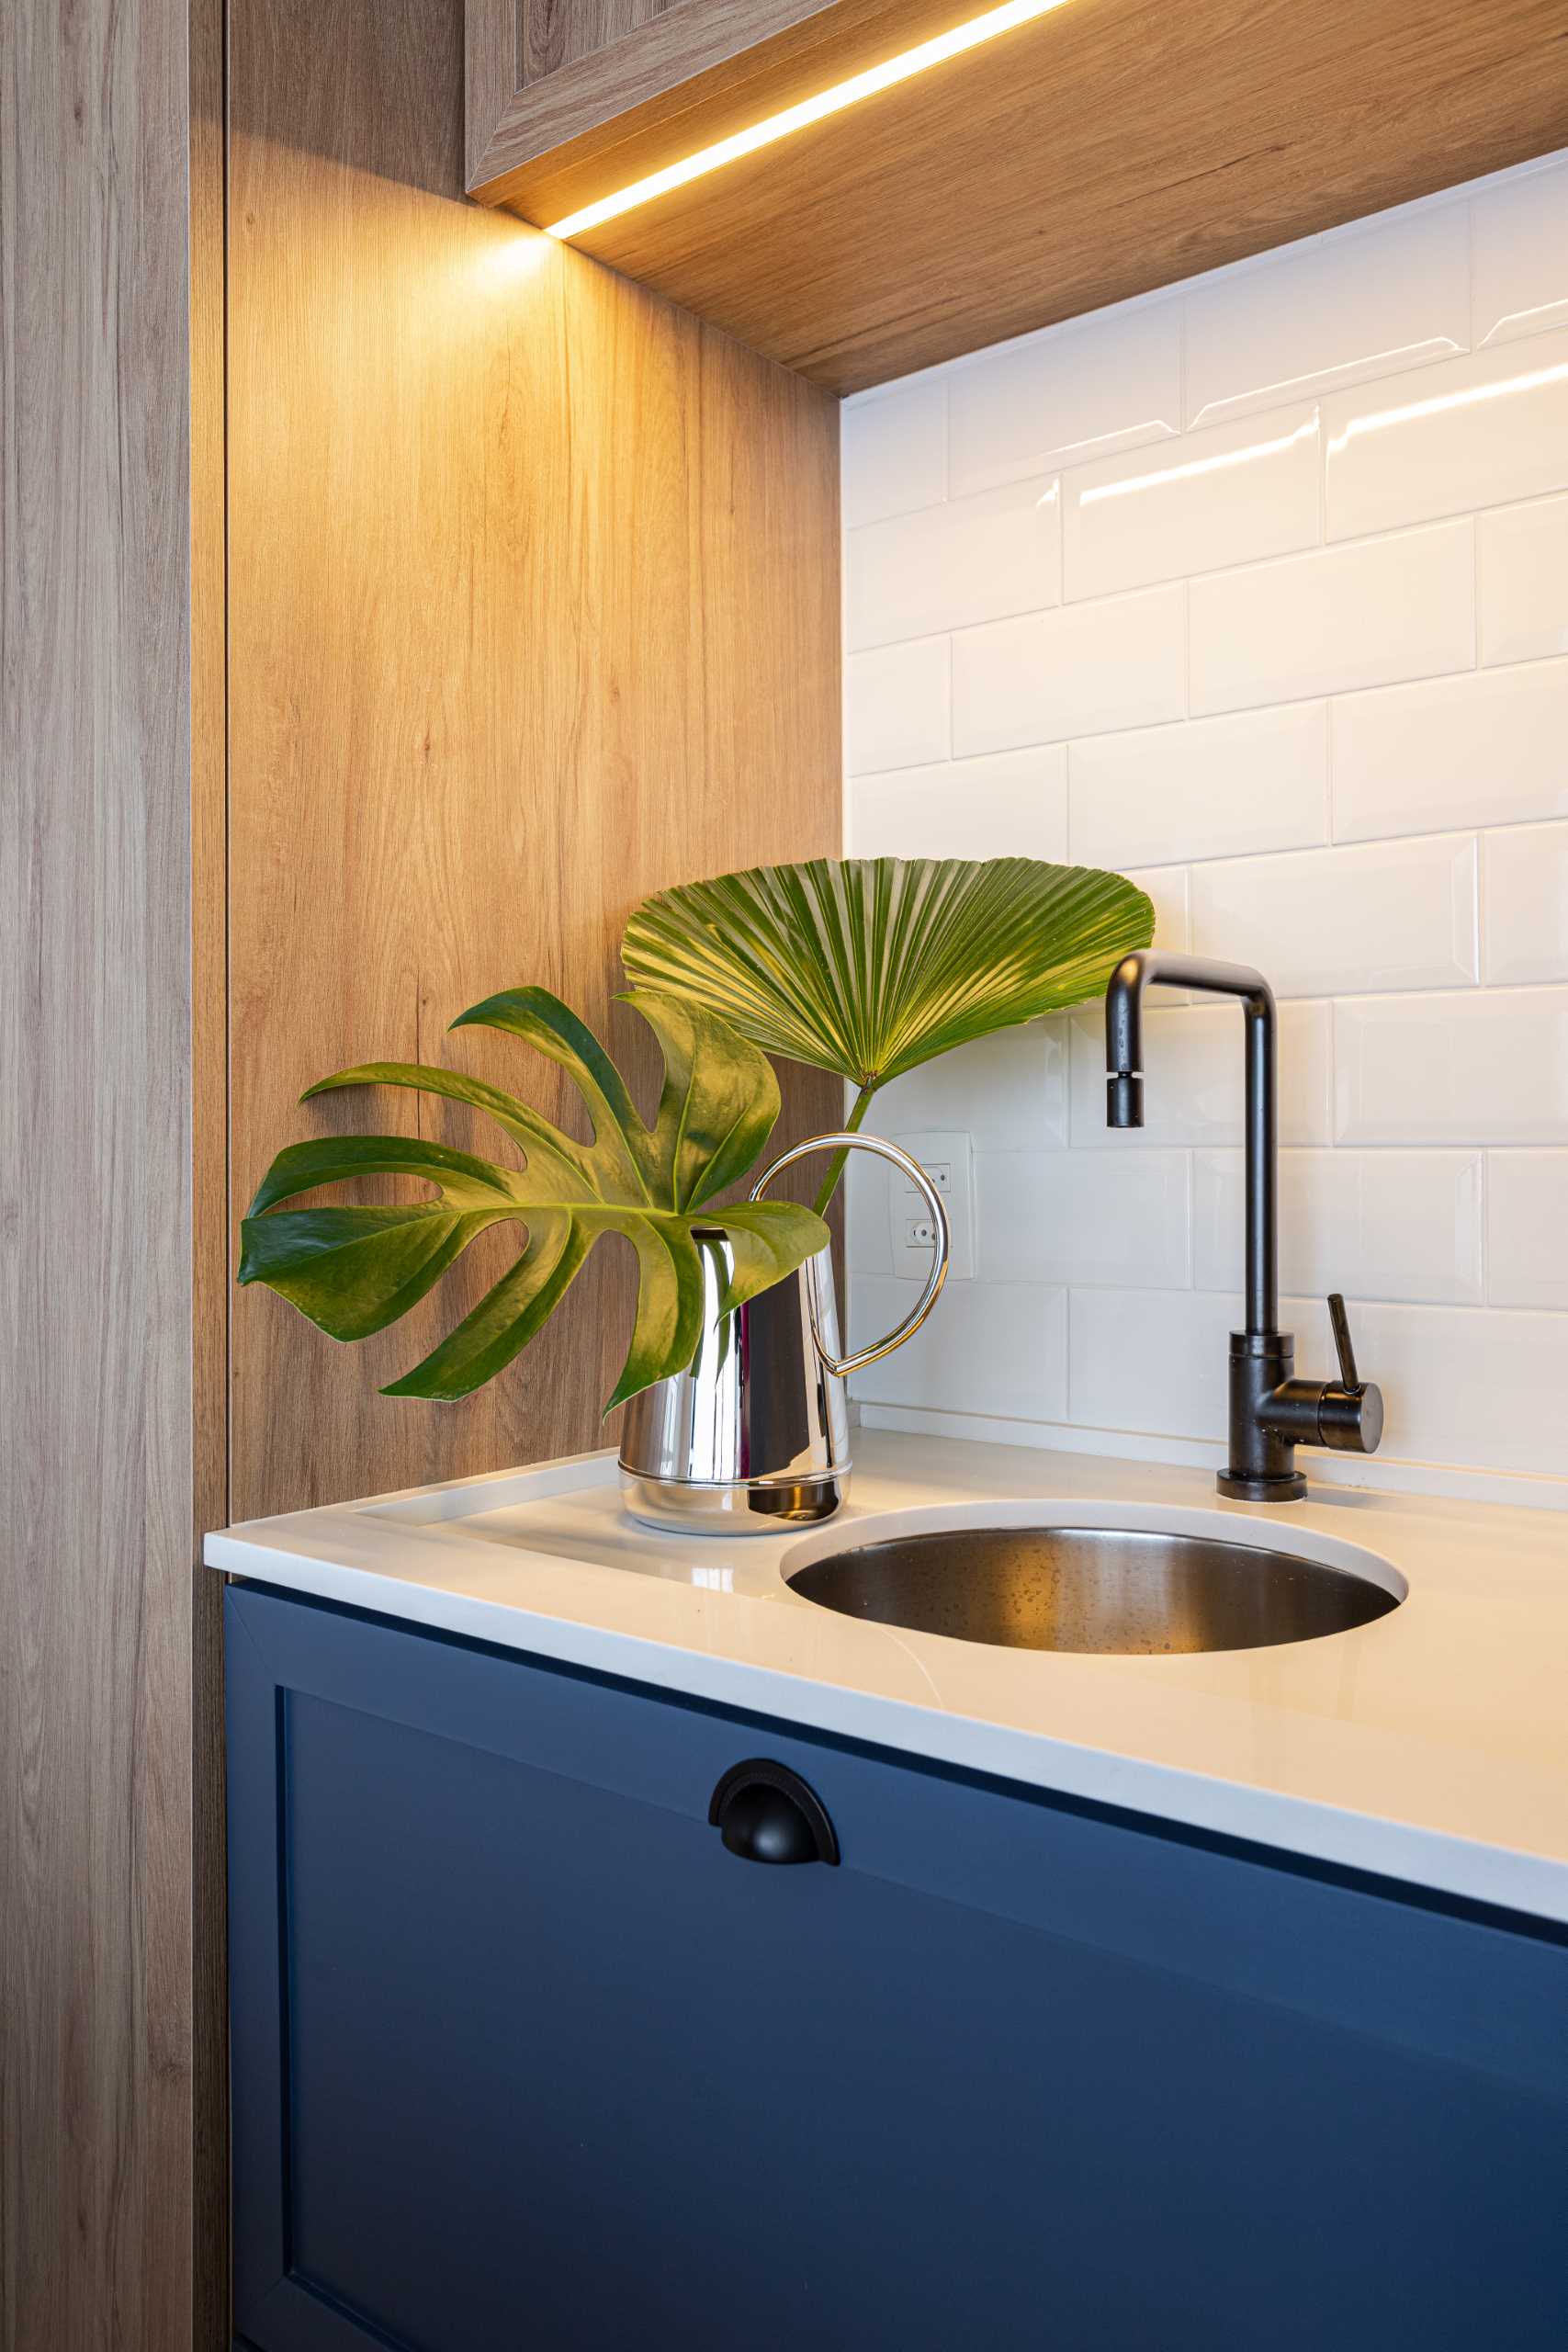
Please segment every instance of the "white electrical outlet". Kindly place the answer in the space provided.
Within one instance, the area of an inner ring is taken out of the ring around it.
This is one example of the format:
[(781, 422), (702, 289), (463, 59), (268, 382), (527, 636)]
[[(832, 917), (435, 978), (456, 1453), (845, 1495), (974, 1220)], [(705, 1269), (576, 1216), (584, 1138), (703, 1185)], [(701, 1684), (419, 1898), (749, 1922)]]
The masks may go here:
[[(975, 1263), (973, 1157), (971, 1137), (966, 1133), (924, 1131), (893, 1135), (889, 1139), (897, 1143), (922, 1166), (942, 1198), (950, 1229), (949, 1279), (973, 1279)], [(893, 1269), (899, 1277), (922, 1282), (929, 1271), (935, 1237), (931, 1216), (916, 1188), (890, 1165), (886, 1168)]]

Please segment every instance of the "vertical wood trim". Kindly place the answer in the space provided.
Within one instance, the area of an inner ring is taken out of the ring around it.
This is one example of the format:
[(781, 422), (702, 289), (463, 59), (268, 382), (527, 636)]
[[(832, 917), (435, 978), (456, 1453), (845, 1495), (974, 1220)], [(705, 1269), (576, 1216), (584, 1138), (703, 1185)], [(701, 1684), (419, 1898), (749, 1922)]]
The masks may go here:
[(11, 2352), (181, 2352), (191, 2344), (192, 1268), (187, 8), (185, 0), (78, 0), (74, 6), (0, 9), (0, 1483), (7, 1521), (0, 1557), (0, 1957), (6, 2012), (0, 2049), (0, 2339)]
[(222, 1583), (199, 1560), (202, 1534), (229, 1519), (227, 545), (226, 544), (226, 0), (190, 0), (191, 194), (191, 763), (194, 1426), (192, 1649), (192, 2340), (196, 2352), (225, 2352), (230, 2342), (229, 2180)]

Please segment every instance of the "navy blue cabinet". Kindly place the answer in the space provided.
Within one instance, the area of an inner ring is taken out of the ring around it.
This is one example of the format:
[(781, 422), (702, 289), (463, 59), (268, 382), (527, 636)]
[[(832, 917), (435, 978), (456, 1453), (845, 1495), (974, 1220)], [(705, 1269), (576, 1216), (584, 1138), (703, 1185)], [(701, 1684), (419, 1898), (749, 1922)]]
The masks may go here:
[[(1568, 1951), (1560, 1938), (1134, 1822), (249, 1586), (228, 1591), (236, 2340), (264, 2352), (1531, 2352), (1568, 2342)], [(757, 1756), (798, 1772), (831, 1816), (842, 1860), (767, 1868), (728, 1852), (707, 1810), (723, 1773)]]

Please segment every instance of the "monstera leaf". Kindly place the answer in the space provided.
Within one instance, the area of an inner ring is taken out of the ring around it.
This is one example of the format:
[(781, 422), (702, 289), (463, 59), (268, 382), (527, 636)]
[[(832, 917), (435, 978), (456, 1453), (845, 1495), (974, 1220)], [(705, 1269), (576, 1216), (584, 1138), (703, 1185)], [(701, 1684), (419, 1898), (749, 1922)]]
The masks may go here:
[[(982, 862), (923, 859), (829, 860), (752, 869), (672, 888), (647, 899), (630, 920), (621, 947), (626, 973), (636, 984), (681, 994), (708, 1008), (768, 1051), (841, 1075), (860, 1091), (846, 1125), (857, 1128), (874, 1092), (888, 1080), (959, 1045), (1100, 994), (1120, 957), (1153, 940), (1154, 912), (1148, 897), (1121, 876), (1097, 869), (1011, 857)], [(826, 1206), (840, 1158), (817, 1203)]]
[[(765, 1057), (715, 1014), (689, 1000), (645, 990), (626, 997), (653, 1031), (663, 1053), (664, 1082), (654, 1126), (643, 1123), (619, 1072), (588, 1028), (548, 990), (531, 988), (502, 992), (470, 1009), (453, 1026), (489, 1026), (525, 1040), (568, 1071), (589, 1110), (594, 1139), (581, 1145), (509, 1093), (455, 1071), (397, 1062), (362, 1064), (318, 1082), (305, 1099), (345, 1085), (387, 1084), (420, 1089), (479, 1108), (526, 1154), (521, 1170), (410, 1136), (327, 1136), (290, 1146), (276, 1158), (244, 1219), (239, 1282), (269, 1285), (335, 1339), (354, 1341), (388, 1327), (418, 1302), (479, 1232), (507, 1220), (525, 1227), (526, 1242), (514, 1264), (434, 1351), (382, 1393), (455, 1400), (482, 1385), (509, 1363), (555, 1311), (600, 1233), (625, 1234), (637, 1252), (638, 1289), (631, 1343), (610, 1407), (690, 1363), (701, 1330), (702, 1275), (693, 1228), (721, 1227), (732, 1241), (732, 1306), (774, 1283), (827, 1243), (828, 1230), (812, 1212), (787, 1200), (716, 1208), (708, 1204), (749, 1170), (778, 1116), (778, 1082)], [(413, 1205), (278, 1209), (276, 1204), (342, 1178), (400, 1173), (425, 1179), (434, 1195)]]

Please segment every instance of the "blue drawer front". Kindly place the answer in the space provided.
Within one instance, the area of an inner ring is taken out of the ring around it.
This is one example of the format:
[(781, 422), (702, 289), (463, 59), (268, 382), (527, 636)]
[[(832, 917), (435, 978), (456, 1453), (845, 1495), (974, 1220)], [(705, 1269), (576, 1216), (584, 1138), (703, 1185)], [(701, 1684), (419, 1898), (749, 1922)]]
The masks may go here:
[[(644, 2347), (1102, 2352), (1562, 2346), (1568, 2340), (1568, 1951), (1555, 1939), (1407, 1903), (853, 1748), (245, 1588), (228, 1594), (237, 2327), (260, 2352), (488, 2352)], [(799, 1770), (828, 1804), (843, 1866), (768, 1870), (727, 1854), (705, 1815), (712, 1787), (730, 1763), (761, 1752)]]

